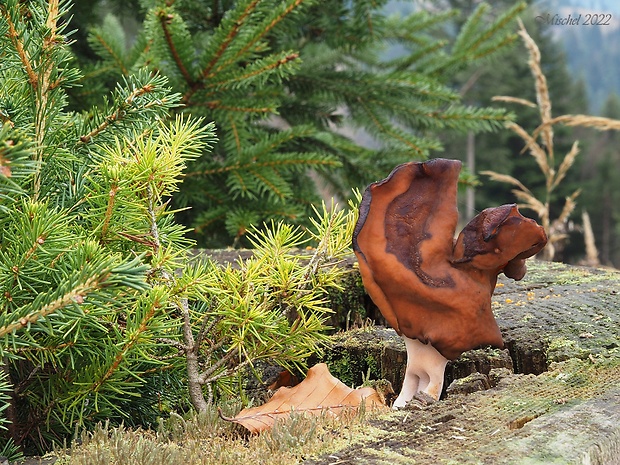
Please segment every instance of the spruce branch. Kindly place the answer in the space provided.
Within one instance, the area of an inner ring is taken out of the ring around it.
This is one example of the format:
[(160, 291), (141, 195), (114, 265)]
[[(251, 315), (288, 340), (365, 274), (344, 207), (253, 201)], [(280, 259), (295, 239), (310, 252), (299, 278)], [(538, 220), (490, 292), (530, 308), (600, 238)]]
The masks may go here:
[(252, 47), (266, 36), (282, 21), (304, 2), (306, 0), (295, 0), (288, 5), (287, 5), (285, 9), (267, 25), (258, 34), (254, 35), (253, 39), (247, 43), (244, 47), (240, 49), (232, 59), (220, 66), (222, 68), (235, 61), (246, 54)]
[(53, 59), (52, 50), (58, 46), (56, 33), (57, 31), (57, 22), (59, 18), (59, 0), (49, 0), (48, 6), (46, 26), (50, 32), (44, 36), (41, 57), (41, 61), (42, 69), (39, 73), (37, 81), (35, 113), (35, 137), (37, 145), (37, 164), (38, 168), (34, 177), (34, 189), (33, 196), (36, 200), (40, 192), (41, 186), (41, 168), (43, 163), (44, 151), (44, 141), (47, 131), (50, 94), (52, 87), (51, 76), (57, 64)]
[(156, 12), (158, 18), (168, 47), (176, 65), (186, 82), (187, 86), (191, 88), (195, 86), (194, 80), (183, 62), (175, 45), (170, 31), (168, 26), (174, 18), (173, 14), (169, 14), (163, 9)]
[(30, 57), (27, 51), (24, 47), (24, 45), (8, 10), (6, 5), (0, 8), (9, 28), (8, 36), (9, 36), (26, 72), (28, 77), (28, 81), (32, 87), (33, 91), (37, 91), (39, 79), (33, 68)]
[[(238, 355), (237, 351), (229, 350), (225, 355), (221, 357), (214, 363), (200, 373), (199, 380), (200, 384), (204, 385), (211, 382), (213, 376), (219, 369), (233, 361)], [(233, 371), (238, 371), (245, 364), (250, 363), (250, 359), (246, 356), (245, 360), (240, 361), (235, 367), (234, 370), (230, 368), (225, 371), (232, 374)], [(239, 347), (240, 351), (242, 351), (243, 347)]]
[(179, 341), (167, 338), (157, 338), (156, 341), (164, 344), (167, 345), (174, 347), (184, 354), (187, 350), (187, 346), (186, 345), (179, 342)]
[(275, 107), (244, 107), (225, 105), (222, 104), (221, 100), (213, 100), (197, 103), (192, 103), (191, 106), (196, 107), (200, 107), (202, 106), (207, 107), (212, 110), (222, 110), (227, 112), (242, 113), (267, 114), (274, 113)]
[(380, 132), (382, 132), (407, 146), (415, 152), (417, 157), (423, 158), (425, 154), (425, 151), (411, 141), (398, 134), (381, 121), (379, 117), (375, 114), (363, 100), (362, 98), (358, 98), (359, 103), (366, 112)]
[(148, 310), (142, 318), (138, 327), (133, 330), (130, 338), (126, 341), (121, 349), (117, 353), (109, 367), (102, 377), (95, 381), (88, 389), (87, 391), (98, 392), (103, 385), (117, 372), (122, 363), (125, 359), (128, 352), (138, 344), (143, 334), (150, 330), (149, 323), (155, 315), (158, 310), (163, 306), (159, 299), (155, 299), (149, 306)]
[[(136, 99), (155, 90), (155, 85), (151, 83), (144, 85), (141, 87), (132, 91), (116, 109), (114, 112), (104, 118), (103, 122), (97, 127), (87, 134), (80, 136), (79, 140), (77, 143), (78, 145), (87, 144), (94, 138), (107, 129), (110, 125), (121, 121), (134, 110), (133, 106)], [(155, 105), (161, 105), (164, 103), (160, 101), (146, 103), (143, 108), (148, 108)]]
[[(252, 365), (252, 361), (250, 359), (246, 359), (241, 362), (237, 364), (234, 368), (229, 368), (217, 374), (213, 373), (201, 379), (204, 383), (204, 384), (208, 386), (213, 383), (221, 379), (229, 377), (233, 375), (241, 370), (247, 366)], [(231, 358), (226, 361), (230, 361), (233, 357), (229, 357)]]
[(182, 103), (188, 103), (192, 97), (200, 88), (204, 87), (204, 82), (211, 77), (211, 72), (213, 68), (218, 62), (226, 50), (237, 35), (240, 29), (246, 20), (255, 9), (260, 0), (253, 0), (238, 17), (234, 22), (230, 30), (209, 62), (200, 74), (200, 79), (195, 82), (185, 94), (182, 99)]
[(238, 172), (254, 170), (257, 168), (274, 168), (288, 166), (337, 166), (340, 164), (336, 161), (331, 159), (325, 160), (313, 160), (305, 158), (300, 158), (296, 159), (289, 159), (258, 162), (239, 163), (232, 165), (204, 170), (187, 172), (186, 177), (204, 176), (208, 176), (216, 174), (221, 174), (231, 172)]
[(270, 60), (261, 67), (255, 67), (245, 74), (236, 75), (229, 79), (214, 82), (208, 84), (208, 87), (217, 87), (233, 85), (236, 83), (242, 83), (249, 80), (254, 77), (267, 73), (299, 58), (299, 53), (293, 52), (285, 53), (282, 58), (275, 57), (274, 59)]
[(76, 286), (70, 291), (64, 294), (64, 295), (45, 305), (36, 311), (19, 318), (19, 320), (11, 324), (0, 326), (0, 338), (29, 326), (57, 311), (70, 305), (79, 304), (83, 303), (86, 296), (91, 293), (96, 291), (102, 287), (107, 279), (107, 275), (103, 275), (94, 275), (89, 278), (83, 283)]
[(128, 74), (128, 70), (123, 60), (117, 53), (114, 49), (107, 41), (103, 35), (97, 32), (92, 33), (90, 37), (92, 37), (98, 42), (99, 46), (106, 50), (109, 56), (113, 58), (115, 63), (120, 69), (121, 74), (126, 75)]
[[(194, 94), (201, 88), (227, 84), (226, 81), (214, 84), (208, 81), (212, 77), (241, 59), (279, 24), (283, 20), (293, 11), (301, 5), (304, 0), (295, 0), (285, 7), (283, 11), (279, 12), (269, 23), (264, 25), (248, 42), (223, 63), (219, 63), (225, 51), (229, 48), (247, 19), (256, 8), (259, 3), (259, 0), (255, 0), (249, 4), (232, 25), (227, 35), (221, 43), (220, 46), (202, 72), (200, 80), (194, 84), (184, 96), (182, 102), (189, 103)], [(254, 70), (244, 76), (236, 76), (233, 82), (240, 82), (282, 66), (289, 62), (298, 58), (298, 54), (289, 52), (288, 56), (278, 60), (274, 63), (269, 64), (262, 69)]]
[(189, 304), (187, 299), (180, 299), (177, 306), (181, 312), (183, 320), (183, 336), (185, 343), (186, 366), (188, 379), (188, 390), (192, 404), (198, 412), (203, 412), (207, 411), (209, 405), (203, 394), (202, 389), (203, 383), (201, 382), (202, 378), (199, 359), (199, 347), (196, 345), (192, 329), (191, 318), (189, 308)]
[[(203, 342), (207, 336), (217, 325), (222, 319), (222, 316), (217, 317), (213, 317), (208, 311), (202, 319), (201, 326), (197, 334), (196, 339), (196, 345), (201, 347)], [(221, 343), (211, 343), (210, 351), (212, 352), (216, 350), (223, 346), (224, 343), (222, 339)], [(214, 304), (214, 299), (210, 305), (213, 306)]]

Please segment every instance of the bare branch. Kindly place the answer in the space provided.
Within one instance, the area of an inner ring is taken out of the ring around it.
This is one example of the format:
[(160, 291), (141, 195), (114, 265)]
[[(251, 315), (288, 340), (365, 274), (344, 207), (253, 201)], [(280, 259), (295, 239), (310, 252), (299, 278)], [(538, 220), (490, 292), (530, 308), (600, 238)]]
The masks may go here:
[(167, 338), (157, 338), (156, 340), (161, 343), (172, 346), (185, 353), (188, 349), (187, 346), (175, 340)]

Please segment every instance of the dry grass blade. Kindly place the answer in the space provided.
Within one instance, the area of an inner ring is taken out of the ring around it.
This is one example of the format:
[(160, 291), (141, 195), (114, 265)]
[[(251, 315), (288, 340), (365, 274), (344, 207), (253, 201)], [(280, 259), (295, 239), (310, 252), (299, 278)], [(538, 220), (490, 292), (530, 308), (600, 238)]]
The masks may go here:
[(579, 114), (575, 115), (564, 115), (553, 118), (547, 80), (542, 71), (540, 50), (520, 20), (519, 34), (522, 38), (529, 55), (528, 65), (534, 78), (537, 104), (525, 99), (507, 96), (494, 96), (493, 101), (515, 103), (530, 107), (538, 107), (541, 120), (540, 125), (530, 134), (522, 127), (515, 123), (510, 123), (506, 126), (524, 140), (525, 144), (523, 151), (529, 150), (531, 155), (536, 161), (546, 180), (546, 193), (543, 200), (539, 200), (517, 179), (508, 175), (503, 175), (490, 171), (483, 172), (494, 180), (510, 184), (518, 188), (512, 191), (519, 201), (522, 202), (521, 206), (534, 210), (538, 215), (549, 239), (543, 255), (546, 260), (553, 260), (556, 249), (553, 245), (567, 238), (567, 222), (576, 205), (575, 199), (580, 194), (579, 190), (567, 197), (561, 214), (551, 222), (550, 206), (553, 192), (565, 178), (579, 153), (579, 146), (576, 140), (556, 170), (553, 145), (553, 125), (558, 124), (587, 127), (603, 130), (620, 130), (620, 120)]
[(552, 189), (558, 186), (565, 176), (567, 172), (574, 163), (576, 157), (579, 153), (579, 146), (578, 141), (575, 141), (567, 155), (564, 158), (559, 168), (554, 180), (552, 184)]
[(594, 234), (591, 223), (590, 218), (588, 213), (584, 210), (582, 214), (582, 221), (584, 232), (584, 240), (585, 244), (586, 254), (585, 264), (588, 266), (599, 266), (600, 262), (598, 256), (598, 251), (595, 242)]
[(528, 188), (515, 178), (509, 175), (502, 174), (492, 171), (483, 171), (480, 173), (489, 176), (493, 180), (508, 183), (514, 185), (518, 187), (523, 191), (532, 195)]
[(559, 233), (553, 232), (548, 239), (548, 245), (552, 245), (556, 243), (560, 242), (568, 238), (568, 234), (564, 233)]
[(573, 127), (577, 126), (594, 128), (602, 131), (611, 130), (620, 130), (620, 120), (603, 117), (578, 114), (576, 115), (564, 115), (556, 117), (546, 122), (543, 122), (533, 133), (533, 137), (537, 137), (540, 132), (545, 130), (546, 127), (556, 124), (562, 124)]
[(534, 158), (546, 178), (549, 178), (551, 171), (546, 152), (526, 130), (516, 123), (510, 123), (506, 126), (521, 137), (526, 143), (524, 150), (529, 149), (531, 154)]
[(576, 206), (575, 199), (581, 194), (581, 189), (577, 189), (571, 196), (566, 197), (564, 206), (560, 215), (554, 222), (555, 223), (563, 225), (567, 222), (570, 215), (574, 210)]
[(534, 108), (537, 108), (537, 105), (533, 102), (530, 101), (526, 99), (508, 96), (495, 96), (490, 100), (494, 101), (512, 103), (520, 104), (526, 106)]
[(548, 221), (548, 209), (542, 202), (535, 198), (532, 194), (527, 192), (522, 191), (516, 190), (512, 190), (513, 194), (523, 203), (521, 207), (529, 208), (535, 211), (540, 218), (543, 223), (543, 227)]
[(544, 126), (542, 133), (542, 138), (547, 149), (550, 160), (553, 160), (553, 130), (552, 125), (545, 124), (552, 119), (551, 112), (551, 102), (546, 78), (542, 71), (541, 64), (541, 55), (538, 46), (528, 33), (523, 23), (519, 21), (520, 27), (519, 34), (522, 38), (529, 53), (530, 57), (528, 63), (535, 80), (536, 95), (542, 123)]

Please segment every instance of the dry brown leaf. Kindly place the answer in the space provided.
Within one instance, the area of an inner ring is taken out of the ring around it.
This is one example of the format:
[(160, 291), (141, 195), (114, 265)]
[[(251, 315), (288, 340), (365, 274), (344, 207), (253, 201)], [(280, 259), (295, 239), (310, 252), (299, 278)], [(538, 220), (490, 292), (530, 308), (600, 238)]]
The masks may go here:
[(282, 387), (292, 387), (300, 383), (299, 382), (298, 378), (288, 370), (284, 370), (279, 373), (275, 381), (270, 384), (267, 389), (270, 391), (274, 391)]
[(8, 166), (10, 162), (4, 158), (4, 157), (1, 153), (0, 156), (0, 175), (2, 175), (6, 177), (10, 177), (12, 176), (12, 172), (10, 167)]
[(354, 411), (363, 403), (368, 407), (383, 407), (385, 406), (376, 390), (370, 387), (354, 389), (348, 387), (330, 373), (326, 364), (320, 363), (309, 369), (306, 379), (293, 388), (281, 387), (268, 402), (260, 406), (245, 409), (233, 418), (222, 418), (242, 425), (252, 433), (257, 433), (271, 428), (277, 419), (286, 419), (292, 412), (319, 415), (325, 411), (338, 415), (344, 411)]

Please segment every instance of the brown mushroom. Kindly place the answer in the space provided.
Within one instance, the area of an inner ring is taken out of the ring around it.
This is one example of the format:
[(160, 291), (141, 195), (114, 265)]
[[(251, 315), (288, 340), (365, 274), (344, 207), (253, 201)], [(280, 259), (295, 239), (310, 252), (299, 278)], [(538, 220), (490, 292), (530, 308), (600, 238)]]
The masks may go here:
[(443, 384), (443, 373), (448, 359), (456, 359), (462, 352), (481, 346), (503, 347), (502, 336), (491, 310), (491, 298), (499, 272), (518, 280), (525, 275), (525, 259), (539, 252), (547, 242), (544, 230), (533, 220), (522, 217), (515, 204), (486, 209), (469, 222), (455, 241), (454, 236), (458, 219), (457, 202), (457, 182), (462, 162), (455, 160), (436, 159), (426, 162), (411, 162), (398, 166), (386, 179), (372, 184), (366, 189), (360, 205), (359, 218), (353, 237), (353, 245), (365, 288), (388, 322), (405, 340), (408, 356), (405, 380), (395, 407), (401, 407), (421, 390), (438, 400)]

